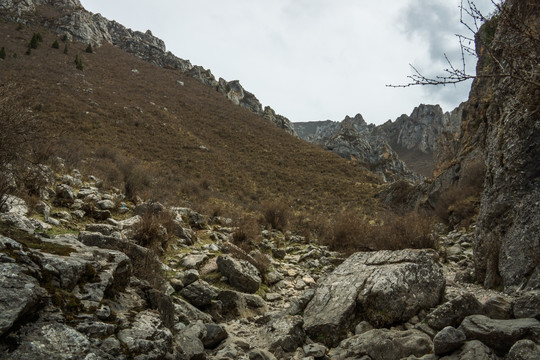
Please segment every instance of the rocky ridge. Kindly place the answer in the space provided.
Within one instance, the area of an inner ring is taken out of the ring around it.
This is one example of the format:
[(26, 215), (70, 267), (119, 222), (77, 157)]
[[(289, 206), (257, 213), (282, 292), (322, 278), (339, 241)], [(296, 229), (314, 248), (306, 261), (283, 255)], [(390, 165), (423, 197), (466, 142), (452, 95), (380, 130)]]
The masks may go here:
[(352, 118), (348, 116), (341, 122), (335, 122), (327, 121), (323, 122), (297, 123), (292, 124), (301, 138), (307, 141), (321, 146), (326, 149), (334, 152), (347, 159), (355, 161), (377, 174), (385, 181), (395, 181), (401, 179), (406, 179), (412, 182), (419, 182), (424, 178), (409, 169), (384, 138), (377, 133), (375, 124), (368, 125), (360, 114)]
[[(356, 253), (344, 261), (340, 255), (314, 243), (307, 243), (302, 236), (261, 229), (261, 242), (248, 255), (232, 243), (234, 230), (229, 219), (205, 216), (186, 208), (167, 208), (158, 203), (129, 204), (118, 190), (101, 188), (99, 179), (74, 171), (70, 174), (51, 178), (31, 216), (24, 200), (11, 196), (3, 207), (0, 220), (0, 355), (7, 359), (45, 358), (124, 359), (415, 359), (520, 359), (519, 354), (538, 356), (540, 349), (540, 293), (519, 291), (511, 296), (483, 289), (473, 284), (472, 233), (455, 231), (440, 238), (441, 250), (405, 250)], [(140, 239), (140, 224), (153, 215), (171, 214), (171, 222), (159, 224), (151, 250)], [(265, 256), (270, 265), (264, 273), (252, 265), (253, 258)]]
[(4, 18), (22, 23), (39, 24), (55, 32), (61, 36), (66, 35), (73, 40), (98, 46), (104, 43), (109, 43), (141, 59), (161, 67), (179, 70), (195, 78), (204, 84), (211, 87), (222, 94), (235, 104), (243, 107), (269, 121), (290, 134), (296, 136), (290, 121), (284, 116), (276, 114), (274, 110), (268, 106), (263, 107), (255, 95), (244, 89), (237, 79), (229, 82), (221, 78), (216, 79), (210, 70), (197, 65), (192, 65), (189, 60), (179, 58), (166, 49), (165, 43), (160, 39), (154, 36), (150, 30), (143, 32), (131, 30), (116, 22), (107, 19), (100, 14), (94, 14), (84, 9), (79, 0), (32, 0), (22, 1), (0, 0), (0, 9)]
[(384, 124), (377, 126), (366, 123), (360, 114), (352, 118), (348, 116), (341, 122), (325, 121), (318, 121), (298, 123), (293, 124), (297, 133), (302, 139), (321, 146), (336, 153), (345, 158), (353, 158), (366, 165), (389, 180), (405, 179), (417, 182), (423, 178), (414, 173), (429, 177), (433, 175), (434, 167), (444, 159), (455, 155), (453, 151), (460, 133), (461, 111), (459, 107), (450, 113), (444, 113), (439, 105), (426, 105), (422, 104), (414, 109), (410, 116), (402, 115), (393, 122), (389, 120)]

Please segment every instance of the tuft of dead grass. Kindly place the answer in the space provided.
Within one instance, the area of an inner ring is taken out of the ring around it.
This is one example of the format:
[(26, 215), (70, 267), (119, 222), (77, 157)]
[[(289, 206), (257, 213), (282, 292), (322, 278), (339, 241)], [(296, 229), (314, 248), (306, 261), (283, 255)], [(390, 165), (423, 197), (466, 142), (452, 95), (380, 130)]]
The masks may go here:
[(363, 216), (351, 211), (341, 213), (330, 223), (327, 231), (320, 240), (324, 244), (335, 250), (349, 254), (360, 251), (396, 250), (410, 248), (438, 248), (437, 240), (432, 234), (434, 219), (426, 213), (421, 213), (414, 211), (405, 214), (385, 213), (375, 221), (371, 221)]

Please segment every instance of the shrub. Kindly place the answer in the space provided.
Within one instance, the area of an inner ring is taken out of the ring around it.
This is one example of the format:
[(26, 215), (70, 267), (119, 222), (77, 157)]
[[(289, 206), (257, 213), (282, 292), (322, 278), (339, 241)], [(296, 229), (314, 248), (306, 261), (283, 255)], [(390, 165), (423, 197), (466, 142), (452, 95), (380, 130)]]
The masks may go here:
[(85, 51), (87, 52), (85, 53), (93, 53), (93, 49), (91, 44), (88, 44), (88, 45)]
[(483, 189), (485, 174), (485, 165), (483, 159), (477, 159), (464, 164), (461, 173), (461, 177), (459, 181), (441, 193), (434, 206), (436, 215), (447, 224), (453, 227), (458, 226), (469, 226), (473, 221), (478, 212), (481, 194)]
[(349, 211), (338, 215), (331, 225), (327, 234), (322, 239), (324, 244), (328, 245), (331, 249), (349, 254), (358, 251), (396, 250), (410, 248), (438, 248), (436, 239), (432, 236), (433, 218), (427, 214), (414, 211), (402, 215), (390, 212), (382, 215), (377, 221), (369, 221), (356, 213)]
[(323, 239), (323, 243), (328, 246), (333, 250), (341, 251), (347, 253), (351, 253), (357, 251), (366, 251), (373, 250), (366, 244), (366, 232), (368, 225), (366, 221), (359, 215), (355, 212), (351, 211), (348, 211), (339, 213), (330, 226), (329, 230)]
[(84, 65), (83, 67), (82, 61), (77, 54), (74, 61), (76, 65), (76, 67), (77, 69), (83, 71), (84, 69)]
[(33, 49), (37, 49), (39, 43), (43, 41), (42, 37), (40, 33), (34, 33), (29, 43), (29, 48)]
[(64, 54), (68, 54), (68, 46), (69, 45), (65, 44), (63, 52)]
[(124, 185), (124, 192), (127, 199), (131, 200), (135, 200), (137, 196), (141, 194), (143, 190), (147, 189), (151, 185), (152, 179), (150, 172), (148, 168), (130, 159), (124, 159), (120, 161), (119, 168), (121, 173), (123, 177)]
[(33, 169), (30, 165), (34, 163), (35, 148), (41, 144), (38, 140), (42, 137), (35, 119), (30, 114), (23, 106), (17, 105), (16, 99), (23, 96), (16, 84), (9, 83), (0, 86), (0, 196), (0, 207), (5, 199), (5, 195), (24, 189), (24, 180)]
[(52, 48), (57, 49), (59, 49), (59, 45), (58, 40), (55, 40), (52, 45)]
[(142, 220), (135, 226), (134, 240), (140, 245), (149, 248), (161, 254), (166, 247), (171, 236), (174, 224), (174, 215), (168, 211), (163, 211), (156, 213), (147, 212), (141, 215)]
[(66, 41), (67, 43), (68, 38), (69, 37), (65, 34), (64, 34), (61, 39), (61, 41), (65, 43)]
[(4, 59), (6, 58), (6, 54), (5, 47), (1, 47), (0, 50), (0, 59)]
[(262, 207), (262, 211), (264, 219), (267, 225), (273, 229), (284, 231), (286, 230), (289, 223), (290, 214), (290, 210), (286, 203), (279, 201), (265, 202)]
[(259, 226), (256, 220), (253, 216), (246, 215), (239, 220), (232, 235), (232, 242), (247, 253), (254, 249), (255, 245), (259, 242), (260, 231)]

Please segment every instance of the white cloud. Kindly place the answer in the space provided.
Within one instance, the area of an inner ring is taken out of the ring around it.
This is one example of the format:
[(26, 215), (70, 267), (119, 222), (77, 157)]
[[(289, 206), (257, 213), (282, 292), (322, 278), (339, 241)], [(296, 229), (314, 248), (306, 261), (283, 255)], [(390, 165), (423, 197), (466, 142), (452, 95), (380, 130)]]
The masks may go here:
[[(425, 69), (429, 73), (443, 68), (443, 53), (456, 55), (457, 41), (453, 35), (459, 28), (458, 0), (388, 0), (375, 2), (366, 0), (238, 0), (225, 2), (218, 0), (179, 1), (165, 0), (143, 1), (111, 0), (81, 0), (86, 8), (137, 30), (151, 29), (154, 34), (164, 40), (167, 46), (175, 55), (211, 69), (215, 76), (231, 80), (239, 79), (244, 87), (255, 94), (264, 105), (269, 105), (293, 121), (322, 120), (326, 119), (341, 120), (346, 115), (361, 113), (368, 122), (380, 123), (412, 111), (413, 107), (421, 103), (441, 103), (446, 110), (450, 110), (467, 97), (468, 87), (433, 89), (422, 88), (392, 89), (384, 85), (405, 82), (410, 72), (408, 64), (413, 63)], [(479, 0), (483, 4), (491, 0)]]

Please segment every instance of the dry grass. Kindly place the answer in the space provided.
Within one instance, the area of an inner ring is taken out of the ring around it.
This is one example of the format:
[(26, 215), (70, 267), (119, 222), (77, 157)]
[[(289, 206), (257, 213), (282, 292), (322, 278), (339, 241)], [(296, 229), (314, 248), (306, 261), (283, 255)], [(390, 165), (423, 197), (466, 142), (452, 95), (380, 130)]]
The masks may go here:
[(329, 223), (321, 239), (322, 243), (329, 246), (333, 250), (339, 251), (349, 254), (360, 251), (396, 250), (408, 248), (432, 248), (437, 249), (438, 245), (435, 238), (431, 235), (434, 222), (433, 218), (427, 214), (423, 214), (415, 211), (403, 214), (389, 213), (384, 214), (376, 221), (371, 221), (355, 212), (347, 211), (338, 215), (333, 221)]
[(287, 228), (289, 224), (291, 213), (289, 206), (285, 203), (281, 201), (268, 201), (262, 204), (261, 210), (264, 220), (267, 226), (273, 229), (279, 230), (284, 232)]
[(235, 229), (232, 235), (232, 242), (241, 249), (247, 253), (248, 253), (254, 249), (256, 245), (260, 242), (261, 238), (260, 230), (258, 222), (254, 216), (246, 215), (239, 219), (235, 225)]
[(168, 242), (172, 236), (174, 225), (174, 215), (168, 211), (162, 211), (158, 213), (147, 212), (141, 215), (141, 221), (135, 226), (133, 239), (137, 242), (137, 244), (153, 250), (158, 253), (162, 253), (167, 247)]
[[(86, 164), (98, 173), (94, 173), (121, 188), (128, 179), (127, 190), (143, 196), (169, 198), (182, 205), (194, 207), (206, 203), (221, 203), (224, 211), (254, 208), (267, 199), (278, 198), (300, 210), (325, 213), (337, 212), (344, 207), (374, 209), (377, 178), (363, 169), (317, 147), (290, 136), (263, 119), (230, 102), (219, 93), (176, 70), (163, 69), (142, 61), (110, 45), (95, 48), (93, 54), (85, 53), (86, 44), (69, 43), (69, 55), (48, 46), (40, 46), (29, 55), (24, 55), (28, 41), (36, 31), (42, 33), (44, 45), (52, 43), (57, 37), (41, 28), (26, 28), (17, 32), (15, 23), (1, 23), (0, 29), (1, 46), (6, 47), (7, 55), (0, 68), (0, 79), (15, 83), (25, 91), (25, 97), (16, 100), (21, 103), (31, 98), (38, 105), (32, 111), (41, 118), (40, 127), (50, 137), (59, 133), (59, 150), (68, 160), (81, 168)], [(143, 172), (127, 178), (115, 159), (121, 157), (138, 159)], [(76, 54), (83, 60), (84, 71), (77, 70), (72, 62)], [(149, 169), (153, 179), (149, 183), (140, 177)], [(144, 186), (132, 190), (131, 180)], [(180, 86), (177, 79), (186, 85)]]
[(458, 226), (463, 226), (467, 227), (476, 220), (475, 218), (478, 213), (485, 175), (485, 165), (482, 159), (478, 159), (465, 164), (462, 170), (460, 180), (441, 194), (435, 205), (435, 212), (437, 216), (447, 224), (453, 227)]

